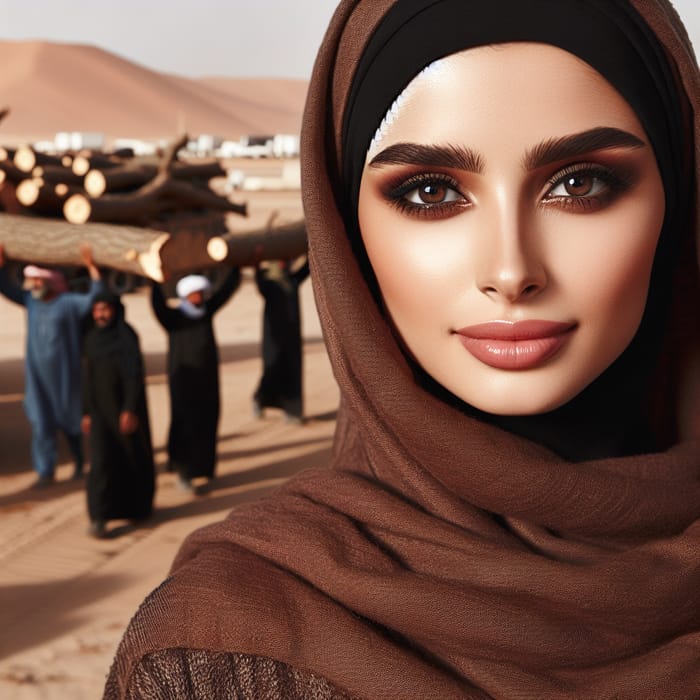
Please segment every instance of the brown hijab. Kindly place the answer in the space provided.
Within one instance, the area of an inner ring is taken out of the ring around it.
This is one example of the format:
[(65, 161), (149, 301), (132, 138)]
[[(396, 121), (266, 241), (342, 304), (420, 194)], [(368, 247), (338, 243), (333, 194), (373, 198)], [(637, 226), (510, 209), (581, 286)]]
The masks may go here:
[[(350, 694), (367, 698), (698, 698), (700, 683), (700, 444), (697, 440), (698, 392), (692, 360), (699, 355), (689, 331), (699, 312), (695, 274), (678, 269), (671, 346), (660, 364), (670, 368), (659, 413), (679, 415), (678, 439), (664, 452), (569, 462), (537, 443), (473, 418), (420, 385), (392, 335), (355, 258), (335, 199), (340, 181), (341, 129), (353, 75), (368, 40), (393, 0), (345, 0), (337, 10), (320, 51), (310, 87), (303, 136), (303, 187), (315, 292), (326, 341), (342, 397), (332, 470), (302, 473), (267, 500), (233, 511), (226, 520), (198, 531), (186, 541), (167, 580), (146, 601), (126, 634), (113, 669), (113, 681), (124, 688), (134, 667), (145, 654), (164, 648), (181, 647), (267, 656), (324, 677)], [(697, 159), (699, 87), (695, 58), (680, 20), (666, 0), (630, 0), (664, 47), (691, 106)], [(682, 258), (695, 270), (695, 231), (688, 226)]]

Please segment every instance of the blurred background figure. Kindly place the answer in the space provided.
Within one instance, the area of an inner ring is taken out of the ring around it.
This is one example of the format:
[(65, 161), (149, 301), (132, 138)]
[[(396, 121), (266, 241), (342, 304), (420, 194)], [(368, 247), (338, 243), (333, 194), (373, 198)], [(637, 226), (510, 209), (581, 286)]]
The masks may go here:
[(27, 311), (27, 333), (25, 357), (25, 386), (24, 409), (32, 429), (31, 450), (33, 467), (38, 476), (33, 488), (40, 488), (53, 483), (57, 456), (57, 433), (59, 429), (65, 434), (75, 463), (73, 478), (81, 478), (83, 469), (83, 456), (81, 432), (81, 323), (90, 310), (93, 299), (102, 289), (100, 273), (93, 260), (91, 250), (87, 245), (81, 248), (81, 257), (92, 281), (88, 293), (69, 292), (63, 274), (58, 271), (29, 265), (24, 268), (24, 282), (23, 288), (13, 282), (6, 273), (4, 247), (0, 244), (0, 292), (10, 300), (25, 307)]
[(171, 419), (168, 441), (169, 470), (178, 472), (180, 487), (193, 491), (192, 479), (203, 477), (210, 481), (215, 473), (217, 432), (220, 408), (219, 389), (219, 360), (213, 325), (213, 316), (230, 298), (240, 284), (240, 270), (234, 267), (213, 295), (211, 284), (204, 275), (189, 275), (179, 280), (176, 286), (176, 292), (179, 302), (176, 308), (169, 307), (160, 287), (154, 284), (152, 290), (152, 307), (157, 318), (168, 334), (169, 342), (168, 361)]
[(262, 345), (263, 374), (253, 398), (253, 411), (255, 416), (263, 417), (265, 408), (272, 407), (282, 409), (288, 422), (301, 423), (303, 419), (301, 318), (299, 300), (299, 287), (309, 274), (308, 260), (304, 256), (293, 261), (268, 261), (260, 264), (256, 271), (256, 284), (265, 301), (263, 320)]
[(124, 308), (118, 296), (104, 291), (94, 298), (92, 308), (93, 327), (86, 335), (84, 347), (83, 380), (83, 406), (82, 431), (89, 436), (90, 466), (87, 482), (87, 501), (90, 520), (90, 534), (100, 538), (106, 534), (106, 521), (117, 519), (142, 520), (151, 514), (155, 484), (154, 465), (145, 388), (143, 361), (137, 334), (124, 319)]

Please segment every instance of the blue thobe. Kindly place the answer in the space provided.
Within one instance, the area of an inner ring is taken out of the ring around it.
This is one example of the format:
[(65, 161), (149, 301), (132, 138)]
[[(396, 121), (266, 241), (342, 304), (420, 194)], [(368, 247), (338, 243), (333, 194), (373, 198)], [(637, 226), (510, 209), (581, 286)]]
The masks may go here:
[(60, 428), (67, 437), (78, 468), (82, 468), (80, 425), (82, 416), (81, 395), (81, 321), (91, 308), (93, 297), (103, 289), (102, 281), (92, 281), (88, 293), (65, 292), (47, 301), (36, 299), (30, 293), (10, 281), (5, 271), (0, 268), (0, 292), (12, 301), (27, 308), (27, 330), (25, 360), (25, 386), (24, 409), (32, 428), (32, 460), (34, 468), (41, 477), (52, 478), (57, 457), (56, 433)]

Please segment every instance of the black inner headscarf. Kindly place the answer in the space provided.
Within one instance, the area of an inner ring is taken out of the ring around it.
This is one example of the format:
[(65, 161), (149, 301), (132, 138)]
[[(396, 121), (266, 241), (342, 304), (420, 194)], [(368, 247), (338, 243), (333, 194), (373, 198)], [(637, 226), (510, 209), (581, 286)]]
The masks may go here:
[(368, 43), (354, 77), (343, 124), (342, 157), (343, 191), (337, 194), (350, 237), (371, 289), (378, 295), (378, 289), (361, 240), (357, 215), (360, 183), (369, 145), (378, 127), (394, 100), (420, 71), (435, 60), (469, 48), (507, 42), (537, 42), (557, 46), (581, 58), (609, 81), (635, 111), (653, 147), (665, 191), (666, 214), (652, 272), (648, 302), (640, 327), (631, 344), (611, 367), (568, 404), (545, 415), (519, 417), (491, 416), (468, 406), (433, 380), (409, 357), (419, 382), (435, 394), (464, 411), (546, 445), (559, 454), (574, 461), (646, 452), (660, 447), (652, 433), (642, 407), (649, 392), (664, 333), (671, 292), (671, 275), (676, 255), (678, 227), (687, 213), (691, 181), (684, 176), (683, 121), (674, 75), (654, 34), (634, 9), (623, 0), (491, 0), (487, 3), (464, 0), (399, 0), (390, 9)]
[(93, 299), (93, 307), (96, 303), (103, 302), (109, 304), (113, 307), (115, 312), (111, 322), (106, 327), (98, 327), (93, 320), (91, 330), (86, 334), (84, 351), (87, 357), (94, 359), (109, 357), (115, 357), (124, 378), (129, 379), (142, 376), (143, 370), (142, 358), (138, 348), (138, 344), (133, 342), (134, 333), (124, 320), (125, 311), (119, 296), (109, 291), (104, 291), (96, 295)]

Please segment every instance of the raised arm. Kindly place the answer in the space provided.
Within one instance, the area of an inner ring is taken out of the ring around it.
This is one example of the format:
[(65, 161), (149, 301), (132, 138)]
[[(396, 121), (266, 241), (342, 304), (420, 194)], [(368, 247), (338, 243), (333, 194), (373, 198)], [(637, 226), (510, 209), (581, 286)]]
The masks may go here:
[(101, 274), (99, 268), (95, 265), (92, 253), (92, 247), (88, 244), (82, 244), (80, 247), (80, 253), (81, 259), (87, 270), (92, 281), (97, 281), (101, 280)]
[(4, 249), (4, 245), (0, 243), (0, 292), (11, 301), (20, 305), (25, 305), (26, 293), (21, 287), (13, 282), (7, 273), (6, 266), (6, 259)]
[(181, 314), (176, 310), (168, 307), (161, 286), (157, 283), (153, 282), (151, 292), (151, 301), (153, 312), (160, 323), (166, 331), (172, 330), (176, 326)]
[(210, 313), (216, 313), (230, 298), (240, 285), (241, 273), (239, 268), (233, 268), (218, 289), (207, 302), (207, 308)]
[(81, 316), (85, 316), (91, 309), (94, 297), (104, 289), (104, 284), (101, 278), (101, 274), (93, 259), (91, 246), (87, 244), (82, 244), (79, 250), (81, 259), (88, 272), (91, 281), (89, 291), (84, 294), (76, 294), (74, 297), (74, 302), (78, 311)]
[(298, 287), (309, 275), (309, 262), (307, 258), (300, 268), (293, 273), (292, 272), (292, 277)]

